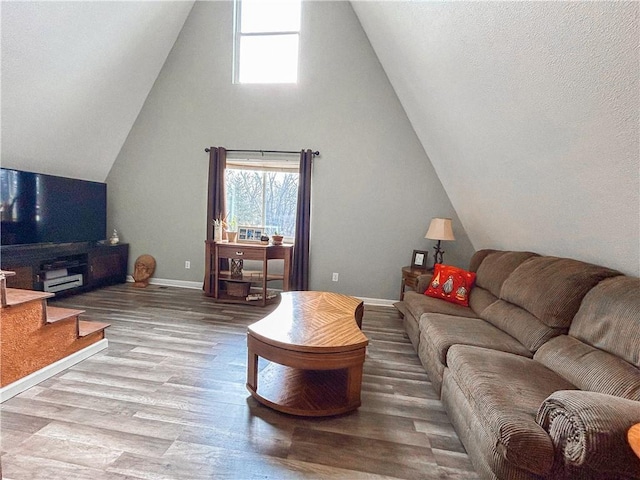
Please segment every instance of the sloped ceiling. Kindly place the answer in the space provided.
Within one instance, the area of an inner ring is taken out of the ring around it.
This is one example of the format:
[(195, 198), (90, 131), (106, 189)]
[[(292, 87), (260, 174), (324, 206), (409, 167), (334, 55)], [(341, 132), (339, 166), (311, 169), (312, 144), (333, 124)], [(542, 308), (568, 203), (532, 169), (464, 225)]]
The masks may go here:
[[(355, 1), (351, 2), (381, 62), (474, 247), (523, 249), (593, 261), (636, 275), (640, 274), (640, 222), (638, 2), (475, 2)], [(106, 178), (194, 2), (144, 2), (2, 2), (2, 165), (102, 181)]]
[(123, 144), (187, 17), (194, 2), (2, 2), (2, 84), (2, 166), (100, 181), (104, 181)]
[(353, 7), (475, 248), (524, 249), (599, 263), (636, 275), (640, 272), (639, 87), (638, 2), (369, 2), (353, 1)]

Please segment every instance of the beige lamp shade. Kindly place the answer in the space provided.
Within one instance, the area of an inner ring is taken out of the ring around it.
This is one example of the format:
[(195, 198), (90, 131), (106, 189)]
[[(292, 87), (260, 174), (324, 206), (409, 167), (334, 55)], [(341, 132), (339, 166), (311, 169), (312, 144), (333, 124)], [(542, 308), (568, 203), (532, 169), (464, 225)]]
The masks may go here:
[(451, 241), (455, 239), (452, 229), (452, 224), (451, 219), (447, 218), (433, 218), (430, 224), (427, 232), (424, 238), (435, 240), (442, 240)]

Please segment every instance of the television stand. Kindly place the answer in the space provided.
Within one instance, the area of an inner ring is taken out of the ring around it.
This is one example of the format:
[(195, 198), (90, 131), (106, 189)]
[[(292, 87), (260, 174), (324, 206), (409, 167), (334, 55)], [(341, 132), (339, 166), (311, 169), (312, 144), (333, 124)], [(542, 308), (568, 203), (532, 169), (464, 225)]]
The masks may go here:
[(14, 288), (54, 292), (58, 295), (83, 292), (99, 287), (126, 282), (129, 244), (108, 245), (84, 243), (73, 243), (71, 244), (49, 244), (9, 247), (2, 247), (0, 257), (1, 269), (16, 272), (15, 276), (7, 277), (7, 287)]

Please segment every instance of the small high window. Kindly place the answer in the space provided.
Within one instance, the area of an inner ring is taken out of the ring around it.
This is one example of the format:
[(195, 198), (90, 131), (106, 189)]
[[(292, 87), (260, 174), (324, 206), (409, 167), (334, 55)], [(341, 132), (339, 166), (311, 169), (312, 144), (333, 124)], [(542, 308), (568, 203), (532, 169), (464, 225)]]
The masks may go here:
[(234, 19), (234, 83), (297, 83), (298, 71), (298, 51), (301, 17), (301, 0), (282, 0), (278, 1), (260, 0), (235, 0)]

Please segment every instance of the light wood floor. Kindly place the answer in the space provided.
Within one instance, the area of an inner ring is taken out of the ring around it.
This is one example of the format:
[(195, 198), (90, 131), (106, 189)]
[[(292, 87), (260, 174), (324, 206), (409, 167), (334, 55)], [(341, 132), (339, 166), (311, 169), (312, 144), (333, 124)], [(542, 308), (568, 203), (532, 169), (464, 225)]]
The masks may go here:
[(55, 301), (55, 305), (87, 310), (86, 317), (113, 324), (107, 331), (108, 349), (3, 403), (1, 411), (2, 468), (5, 480), (108, 480), (143, 479), (149, 480), (342, 478), (347, 479), (478, 479), (408, 339), (394, 308), (366, 307), (362, 329), (370, 340), (364, 371), (361, 407), (356, 412), (337, 417), (314, 419), (286, 416), (258, 404), (246, 391), (246, 327), (271, 311), (267, 308), (215, 304), (199, 291), (150, 285), (147, 289), (134, 289), (129, 283)]

